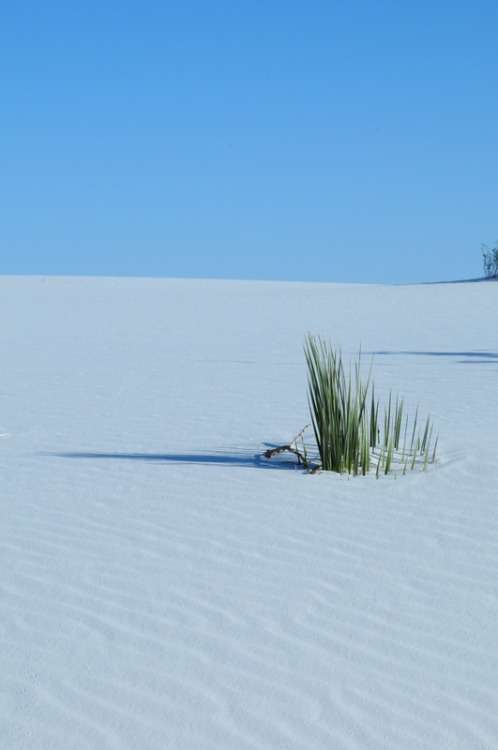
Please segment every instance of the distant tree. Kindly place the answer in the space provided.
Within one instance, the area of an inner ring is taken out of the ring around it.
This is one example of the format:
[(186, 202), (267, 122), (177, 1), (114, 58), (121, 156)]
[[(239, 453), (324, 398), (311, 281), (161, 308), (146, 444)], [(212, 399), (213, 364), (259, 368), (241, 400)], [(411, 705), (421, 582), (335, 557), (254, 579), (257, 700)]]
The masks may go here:
[(481, 245), (482, 251), (483, 261), (485, 276), (488, 278), (498, 278), (498, 241), (497, 241), (494, 248), (489, 248), (483, 244)]

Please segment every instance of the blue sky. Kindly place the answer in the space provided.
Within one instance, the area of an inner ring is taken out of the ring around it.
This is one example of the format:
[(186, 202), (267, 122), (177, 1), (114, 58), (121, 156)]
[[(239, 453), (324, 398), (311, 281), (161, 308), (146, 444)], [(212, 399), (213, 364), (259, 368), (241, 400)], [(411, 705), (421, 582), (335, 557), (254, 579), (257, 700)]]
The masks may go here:
[(409, 283), (482, 277), (481, 242), (493, 246), (498, 237), (498, 5), (495, 0), (342, 1), (326, 0), (179, 0), (32, 2), (5, 3), (0, 16), (1, 101), (0, 268), (1, 274), (52, 274), (232, 278), (373, 283)]

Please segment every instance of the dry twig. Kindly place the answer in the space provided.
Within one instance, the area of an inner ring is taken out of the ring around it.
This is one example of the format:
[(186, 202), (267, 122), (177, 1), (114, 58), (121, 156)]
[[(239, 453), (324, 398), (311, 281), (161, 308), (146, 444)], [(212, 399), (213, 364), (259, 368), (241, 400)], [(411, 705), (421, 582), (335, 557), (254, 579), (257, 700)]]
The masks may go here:
[(298, 440), (311, 425), (309, 424), (305, 426), (291, 442), (290, 444), (283, 445), (273, 449), (269, 449), (262, 455), (266, 458), (269, 459), (278, 454), (286, 451), (292, 453), (297, 456), (298, 464), (302, 464), (305, 469), (310, 473), (315, 473), (322, 469), (320, 464), (313, 466), (308, 462), (306, 455), (302, 453), (295, 447)]

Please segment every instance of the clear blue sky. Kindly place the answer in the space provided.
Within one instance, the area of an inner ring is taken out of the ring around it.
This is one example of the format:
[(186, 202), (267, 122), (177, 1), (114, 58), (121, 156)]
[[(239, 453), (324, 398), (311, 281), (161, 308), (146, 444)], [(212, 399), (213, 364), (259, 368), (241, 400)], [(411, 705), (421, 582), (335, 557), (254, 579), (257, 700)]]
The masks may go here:
[(0, 273), (147, 276), (395, 283), (462, 279), (483, 276), (480, 242), (493, 246), (498, 237), (498, 9), (497, 0), (306, 0), (107, 0), (20, 0), (4, 4), (0, 14), (1, 116)]

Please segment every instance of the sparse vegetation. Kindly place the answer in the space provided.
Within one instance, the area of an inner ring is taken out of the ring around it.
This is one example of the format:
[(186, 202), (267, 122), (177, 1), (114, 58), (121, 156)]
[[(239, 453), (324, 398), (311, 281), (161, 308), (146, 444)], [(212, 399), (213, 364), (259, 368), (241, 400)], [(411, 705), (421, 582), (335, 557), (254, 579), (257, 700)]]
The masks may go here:
[[(366, 474), (374, 470), (376, 477), (394, 471), (403, 474), (418, 467), (425, 471), (436, 458), (437, 437), (433, 442), (433, 425), (429, 416), (422, 425), (419, 421), (418, 407), (413, 420), (405, 410), (403, 399), (390, 395), (381, 419), (379, 415), (379, 400), (375, 394), (371, 363), (366, 380), (361, 377), (361, 349), (357, 360), (346, 374), (340, 349), (333, 349), (325, 339), (308, 334), (304, 347), (308, 371), (308, 397), (312, 422), (308, 427), (312, 427), (321, 463), (313, 463), (309, 458), (302, 431), (290, 444), (266, 451), (265, 457), (269, 458), (283, 451), (289, 451), (295, 454), (307, 470), (314, 472), (320, 469), (353, 475)], [(298, 438), (302, 444), (301, 452), (297, 447)]]
[(481, 245), (483, 260), (484, 271), (487, 278), (498, 278), (498, 241), (497, 241), (494, 248), (490, 248), (483, 244)]

